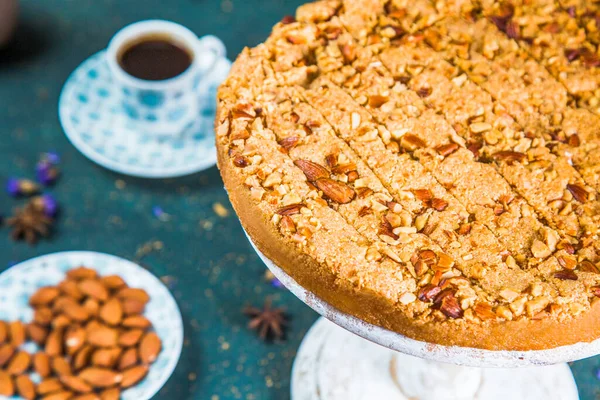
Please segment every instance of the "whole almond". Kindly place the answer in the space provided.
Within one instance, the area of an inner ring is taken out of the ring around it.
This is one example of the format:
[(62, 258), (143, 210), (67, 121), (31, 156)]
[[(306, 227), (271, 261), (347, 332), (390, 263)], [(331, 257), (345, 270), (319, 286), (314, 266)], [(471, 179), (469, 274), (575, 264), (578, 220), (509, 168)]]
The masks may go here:
[(588, 199), (589, 195), (585, 188), (579, 185), (575, 184), (567, 184), (567, 188), (571, 194), (572, 194), (574, 199), (581, 203), (586, 203)]
[(20, 346), (25, 343), (26, 339), (26, 335), (25, 326), (21, 321), (14, 321), (9, 324), (9, 330), (11, 343), (16, 347)]
[(32, 307), (47, 306), (53, 302), (60, 294), (59, 288), (53, 287), (42, 287), (35, 292), (29, 299), (29, 303)]
[(496, 319), (497, 317), (491, 305), (487, 303), (477, 303), (473, 309), (474, 311), (477, 316), (482, 320), (489, 320)]
[(47, 326), (51, 324), (53, 317), (53, 313), (51, 309), (47, 307), (39, 307), (41, 308), (37, 308), (34, 312), (33, 321), (39, 325), (43, 326)]
[(9, 336), (8, 327), (7, 323), (3, 321), (0, 321), (0, 345), (4, 343), (8, 340)]
[(98, 277), (97, 273), (94, 269), (88, 268), (81, 266), (82, 267), (75, 268), (67, 272), (67, 278), (75, 280), (94, 279)]
[(76, 376), (61, 376), (60, 379), (61, 383), (68, 389), (74, 392), (81, 393), (88, 393), (92, 392), (93, 388), (81, 378)]
[(515, 162), (513, 161), (520, 162), (527, 158), (527, 155), (523, 153), (512, 151), (507, 151), (500, 151), (492, 155), (497, 160), (502, 161), (506, 161), (510, 163)]
[(431, 190), (427, 189), (415, 189), (417, 190), (413, 190), (413, 192), (416, 198), (424, 202), (429, 202), (432, 200), (433, 196)]
[(118, 341), (119, 346), (125, 347), (129, 347), (137, 345), (142, 337), (144, 333), (144, 331), (140, 329), (134, 329), (125, 331), (120, 334)]
[(101, 302), (103, 302), (107, 300), (109, 296), (109, 293), (107, 289), (99, 280), (91, 279), (87, 279), (82, 281), (78, 285), (79, 289), (86, 295), (95, 299)]
[(97, 324), (99, 325), (94, 329), (86, 328), (87, 338), (87, 343), (94, 346), (99, 347), (108, 348), (117, 346), (117, 342), (119, 335), (117, 330), (101, 324)]
[(83, 306), (87, 311), (90, 316), (90, 317), (95, 318), (98, 316), (100, 308), (99, 302), (96, 300), (92, 298), (88, 298), (83, 304)]
[(330, 179), (318, 179), (315, 183), (318, 188), (330, 199), (335, 202), (341, 204), (346, 204), (352, 201), (356, 194), (353, 189), (344, 183)]
[(145, 317), (141, 315), (136, 315), (125, 318), (123, 321), (122, 324), (123, 327), (128, 328), (147, 329), (151, 326), (151, 322)]
[(100, 319), (109, 325), (117, 325), (121, 323), (123, 316), (123, 310), (121, 302), (116, 298), (113, 297), (106, 302), (100, 309), (99, 315)]
[(31, 340), (40, 346), (43, 346), (47, 337), (48, 333), (48, 329), (34, 323), (27, 324), (27, 334), (30, 339)]
[(328, 170), (320, 164), (308, 160), (301, 159), (294, 161), (295, 165), (302, 170), (308, 180), (311, 182), (317, 181), (318, 179), (329, 178), (330, 174)]
[(79, 302), (85, 297), (79, 288), (78, 283), (74, 280), (65, 280), (58, 285), (58, 289), (65, 295), (70, 297)]
[(455, 319), (462, 318), (463, 315), (463, 311), (459, 303), (454, 294), (454, 290), (450, 289), (445, 289), (436, 296), (434, 300), (434, 306), (440, 309), (441, 312), (448, 317)]
[(36, 396), (36, 390), (35, 385), (30, 378), (26, 375), (21, 375), (16, 378), (15, 382), (18, 394), (22, 397), (27, 400), (34, 400)]
[(121, 348), (116, 347), (116, 348), (103, 349), (99, 349), (94, 352), (91, 359), (91, 364), (97, 367), (113, 368), (122, 352)]
[(305, 205), (301, 203), (297, 203), (295, 204), (290, 204), (281, 208), (280, 208), (275, 212), (278, 214), (284, 216), (289, 216), (293, 215), (298, 214), (300, 213), (302, 208), (306, 206)]
[(139, 301), (134, 299), (123, 299), (123, 310), (126, 315), (136, 315), (141, 314), (144, 312), (145, 308), (145, 303)]
[(51, 374), (51, 370), (50, 357), (46, 354), (42, 352), (37, 352), (33, 357), (33, 368), (38, 375), (43, 378), (47, 378)]
[(297, 136), (293, 136), (282, 139), (278, 142), (280, 146), (282, 146), (285, 150), (289, 150), (296, 146), (300, 140), (301, 139)]
[(77, 352), (73, 358), (73, 368), (78, 371), (89, 366), (91, 356), (94, 351), (94, 347), (86, 345)]
[(126, 300), (130, 299), (135, 300), (144, 304), (144, 305), (149, 302), (150, 298), (146, 291), (142, 289), (134, 288), (125, 288), (117, 291), (117, 296), (119, 299)]
[(73, 374), (71, 366), (65, 358), (61, 357), (53, 357), (51, 360), (52, 369), (55, 375), (60, 377), (66, 375), (68, 376)]
[(63, 312), (64, 308), (68, 306), (68, 305), (77, 304), (77, 301), (71, 297), (66, 295), (62, 295), (57, 297), (53, 304), (51, 308), (53, 313), (58, 314)]
[(65, 390), (61, 390), (61, 391), (47, 395), (41, 400), (69, 400), (73, 398), (74, 394), (70, 391)]
[(149, 368), (146, 366), (139, 365), (141, 366), (135, 366), (124, 371), (123, 372), (123, 376), (121, 384), (121, 388), (128, 388), (138, 383), (147, 375)]
[(455, 143), (451, 143), (447, 144), (436, 147), (436, 149), (442, 156), (446, 157), (450, 155), (459, 149), (459, 145)]
[(105, 276), (101, 278), (101, 282), (110, 290), (118, 290), (128, 286), (127, 285), (123, 279), (120, 276), (116, 275), (108, 275), (110, 276)]
[(106, 388), (117, 385), (122, 381), (123, 377), (121, 373), (118, 373), (109, 369), (93, 367), (91, 367), (83, 370), (79, 375), (84, 381), (96, 388)]
[(16, 350), (14, 346), (9, 343), (7, 343), (3, 345), (0, 345), (0, 368), (7, 364), (7, 363), (11, 358), (14, 354)]
[(90, 320), (85, 326), (86, 334), (88, 334), (94, 330), (96, 330), (102, 327), (101, 323), (96, 320)]
[(29, 353), (22, 351), (18, 351), (12, 358), (9, 363), (7, 368), (7, 372), (12, 375), (20, 375), (29, 369), (31, 362), (31, 357)]
[(158, 336), (155, 332), (151, 332), (146, 334), (143, 338), (140, 343), (139, 349), (139, 353), (142, 363), (146, 364), (150, 364), (154, 362), (158, 356), (161, 351), (162, 347), (162, 342)]
[(45, 353), (50, 357), (62, 355), (63, 351), (63, 338), (64, 332), (62, 328), (60, 329), (56, 329), (51, 331), (48, 336), (45, 346)]
[(132, 347), (133, 348), (126, 349), (121, 356), (118, 365), (118, 371), (122, 371), (131, 367), (138, 363), (138, 352), (136, 348)]
[(12, 397), (14, 395), (15, 389), (12, 377), (6, 372), (2, 370), (0, 370), (0, 396)]
[(63, 312), (67, 317), (74, 321), (80, 322), (84, 322), (88, 320), (90, 316), (86, 308), (78, 303), (75, 303), (64, 306)]
[(42, 396), (61, 391), (63, 390), (63, 386), (57, 378), (49, 378), (43, 380), (38, 384), (37, 389), (38, 394)]
[(599, 268), (590, 261), (588, 260), (583, 260), (579, 265), (579, 270), (582, 272), (587, 272), (596, 274), (600, 273), (600, 272)]
[(52, 326), (54, 330), (58, 330), (62, 329), (63, 330), (70, 325), (71, 325), (72, 322), (70, 318), (63, 314), (60, 314), (55, 317), (52, 322)]
[(86, 341), (86, 334), (85, 329), (79, 326), (74, 325), (67, 328), (64, 337), (64, 343), (67, 355), (73, 355), (82, 348)]
[(108, 389), (101, 392), (100, 395), (100, 399), (103, 400), (119, 400), (120, 398), (120, 389), (118, 388), (111, 388), (113, 389)]

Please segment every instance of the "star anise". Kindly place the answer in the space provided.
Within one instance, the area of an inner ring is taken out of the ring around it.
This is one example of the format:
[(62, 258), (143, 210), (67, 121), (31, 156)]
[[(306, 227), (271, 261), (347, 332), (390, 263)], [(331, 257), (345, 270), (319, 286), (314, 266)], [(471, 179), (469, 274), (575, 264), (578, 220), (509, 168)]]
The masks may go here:
[(257, 330), (259, 337), (264, 340), (271, 338), (278, 339), (282, 339), (285, 335), (285, 330), (288, 322), (283, 309), (272, 308), (272, 302), (269, 297), (265, 302), (262, 309), (255, 307), (249, 306), (244, 309), (244, 314), (251, 318), (250, 322), (248, 324), (248, 328), (252, 330)]
[(46, 216), (43, 211), (29, 204), (22, 208), (16, 209), (13, 216), (7, 219), (6, 224), (12, 227), (12, 231), (11, 235), (14, 240), (25, 240), (30, 244), (35, 244), (40, 236), (45, 237), (49, 236), (51, 226), (53, 221), (51, 217)]

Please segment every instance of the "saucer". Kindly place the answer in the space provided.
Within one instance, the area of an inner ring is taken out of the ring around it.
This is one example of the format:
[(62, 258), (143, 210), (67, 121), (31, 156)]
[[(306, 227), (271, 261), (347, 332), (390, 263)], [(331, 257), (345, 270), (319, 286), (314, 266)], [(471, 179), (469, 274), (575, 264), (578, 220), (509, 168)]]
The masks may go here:
[[(102, 253), (78, 251), (49, 254), (25, 261), (12, 267), (0, 275), (0, 320), (21, 320), (28, 323), (33, 317), (33, 310), (28, 304), (29, 297), (40, 287), (56, 285), (63, 280), (67, 271), (81, 265), (95, 269), (101, 275), (119, 274), (129, 286), (143, 289), (150, 295), (151, 301), (147, 304), (144, 316), (151, 321), (156, 332), (161, 339), (163, 348), (156, 361), (151, 365), (148, 375), (137, 385), (125, 390), (121, 395), (122, 400), (148, 400), (161, 389), (172, 374), (179, 360), (183, 343), (183, 322), (178, 306), (171, 294), (159, 279), (143, 268), (125, 259)], [(27, 351), (35, 352), (35, 344), (29, 343), (23, 348)], [(31, 378), (36, 379), (35, 373)]]
[(216, 162), (216, 153), (214, 133), (214, 123), (216, 100), (216, 90), (229, 72), (232, 63), (226, 58), (219, 60), (214, 68), (200, 83), (198, 91), (201, 110), (195, 124), (180, 135), (167, 137), (160, 137), (139, 133), (134, 122), (121, 111), (122, 92), (114, 83), (105, 60), (105, 51), (101, 51), (84, 61), (70, 76), (63, 87), (59, 102), (59, 118), (67, 137), (78, 150), (91, 160), (108, 169), (127, 175), (148, 178), (165, 178), (182, 176), (198, 172), (213, 166)]

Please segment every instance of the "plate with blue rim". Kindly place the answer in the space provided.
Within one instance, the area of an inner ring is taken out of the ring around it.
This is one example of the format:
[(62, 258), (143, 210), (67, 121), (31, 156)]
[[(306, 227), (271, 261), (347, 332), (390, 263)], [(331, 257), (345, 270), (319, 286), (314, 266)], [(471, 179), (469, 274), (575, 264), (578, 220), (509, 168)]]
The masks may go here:
[[(20, 320), (26, 323), (33, 319), (33, 310), (28, 303), (29, 298), (39, 287), (56, 285), (64, 279), (67, 271), (80, 266), (84, 266), (95, 269), (101, 276), (117, 274), (131, 287), (144, 289), (151, 297), (143, 315), (151, 321), (153, 328), (162, 341), (162, 350), (157, 359), (151, 366), (148, 375), (138, 384), (123, 391), (121, 400), (148, 400), (161, 389), (172, 374), (180, 358), (184, 337), (182, 317), (176, 302), (170, 292), (160, 280), (148, 271), (133, 262), (107, 254), (85, 251), (75, 251), (50, 254), (28, 260), (11, 267), (0, 275), (0, 320), (9, 321)], [(23, 350), (34, 353), (37, 349), (34, 343), (28, 343), (23, 346)], [(41, 379), (34, 373), (31, 378), (36, 382)]]
[(122, 92), (112, 77), (105, 59), (105, 50), (91, 56), (75, 69), (66, 82), (62, 90), (59, 101), (59, 118), (65, 134), (72, 144), (85, 156), (96, 163), (106, 168), (122, 174), (145, 178), (171, 178), (192, 174), (211, 167), (216, 164), (216, 153), (214, 129), (214, 121), (216, 110), (216, 93), (219, 85), (226, 77), (231, 67), (231, 62), (225, 58), (220, 59), (213, 70), (203, 78), (197, 90), (199, 98), (200, 112), (194, 124), (179, 135), (164, 137), (140, 133), (132, 122), (122, 110)]

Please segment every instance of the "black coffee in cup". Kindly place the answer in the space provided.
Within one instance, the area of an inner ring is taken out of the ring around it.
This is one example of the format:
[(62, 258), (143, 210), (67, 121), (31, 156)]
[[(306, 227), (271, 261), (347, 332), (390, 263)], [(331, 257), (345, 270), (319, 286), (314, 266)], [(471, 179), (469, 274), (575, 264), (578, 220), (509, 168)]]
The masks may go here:
[(183, 45), (177, 42), (172, 38), (166, 35), (156, 34), (149, 34), (140, 37), (122, 46), (118, 59), (119, 64), (123, 70), (132, 76), (143, 80), (156, 81), (164, 80), (176, 77), (186, 71), (192, 63), (193, 59), (192, 52)]

